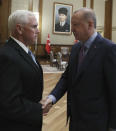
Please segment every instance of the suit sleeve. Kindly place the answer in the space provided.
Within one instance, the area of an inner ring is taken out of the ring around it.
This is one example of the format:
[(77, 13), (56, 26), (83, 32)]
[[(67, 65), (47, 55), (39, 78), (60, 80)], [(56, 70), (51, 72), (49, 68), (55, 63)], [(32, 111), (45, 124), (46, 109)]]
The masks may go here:
[(107, 55), (105, 61), (104, 68), (105, 66), (105, 71), (104, 71), (105, 73), (106, 85), (108, 89), (108, 98), (107, 98), (109, 101), (109, 108), (110, 114), (109, 112), (110, 117), (110, 121), (109, 119), (110, 125), (109, 124), (110, 128), (116, 129), (116, 45), (113, 45), (109, 50), (107, 53)]
[(42, 122), (42, 111), (41, 104), (39, 103), (35, 103), (25, 98), (23, 94), (23, 85), (22, 81), (20, 77), (21, 76), (19, 71), (14, 63), (10, 61), (7, 57), (1, 56), (0, 59), (0, 95), (0, 117), (1, 115), (4, 119), (5, 118), (12, 120), (15, 120), (21, 122), (27, 123), (28, 124), (40, 126)]
[(54, 95), (56, 97), (56, 101), (58, 101), (67, 91), (67, 98), (68, 104), (69, 104), (71, 100), (70, 95), (71, 97), (70, 93), (71, 81), (72, 78), (71, 76), (72, 72), (71, 74), (71, 68), (70, 70), (71, 65), (72, 61), (71, 63), (71, 58), (73, 57), (73, 53), (75, 53), (75, 49), (76, 50), (78, 45), (76, 44), (72, 47), (71, 52), (71, 53), (69, 57), (68, 65), (65, 71), (62, 75), (60, 79), (53, 90), (52, 90), (50, 94)]
[(65, 72), (63, 73), (60, 79), (56, 85), (56, 87), (52, 90), (50, 94), (54, 95), (56, 97), (56, 101), (58, 101), (66, 92), (68, 87), (67, 83), (68, 77), (68, 73), (69, 65), (68, 65)]

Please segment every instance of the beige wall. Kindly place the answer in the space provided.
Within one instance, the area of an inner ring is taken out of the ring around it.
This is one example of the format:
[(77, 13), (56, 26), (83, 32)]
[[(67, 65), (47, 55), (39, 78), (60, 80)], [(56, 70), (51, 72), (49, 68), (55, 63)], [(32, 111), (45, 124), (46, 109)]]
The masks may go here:
[(105, 4), (104, 0), (94, 0), (94, 10), (96, 14), (97, 20), (97, 26), (102, 26), (103, 27), (104, 26), (104, 22), (105, 10)]
[(112, 21), (112, 41), (116, 43), (116, 0), (113, 0), (113, 7), (112, 12), (113, 10)]

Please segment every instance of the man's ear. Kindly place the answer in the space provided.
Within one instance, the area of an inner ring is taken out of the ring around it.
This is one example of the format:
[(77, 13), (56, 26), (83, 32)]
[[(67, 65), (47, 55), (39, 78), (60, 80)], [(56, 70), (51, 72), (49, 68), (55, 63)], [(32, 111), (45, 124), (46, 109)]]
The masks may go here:
[(89, 28), (93, 28), (94, 26), (94, 24), (92, 20), (91, 20), (87, 23), (89, 24)]
[(21, 24), (17, 24), (16, 27), (17, 32), (21, 35), (23, 30), (22, 25)]

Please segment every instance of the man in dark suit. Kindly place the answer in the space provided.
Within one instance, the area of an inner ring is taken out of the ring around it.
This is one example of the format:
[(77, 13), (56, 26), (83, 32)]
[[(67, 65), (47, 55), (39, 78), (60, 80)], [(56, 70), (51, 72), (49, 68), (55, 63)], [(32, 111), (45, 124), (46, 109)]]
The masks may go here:
[[(69, 131), (116, 131), (116, 45), (111, 41), (102, 37), (99, 33), (96, 32), (96, 17), (94, 11), (91, 9), (86, 8), (82, 8), (76, 11), (75, 11), (72, 17), (71, 21), (72, 27), (72, 31), (76, 39), (80, 41), (72, 47), (72, 49), (67, 69), (66, 70), (61, 77), (59, 81), (46, 100), (44, 104), (43, 108), (46, 108), (46, 114), (49, 110), (48, 105), (57, 102), (67, 91), (67, 117), (70, 118)], [(81, 60), (83, 56), (83, 61)]]
[(59, 22), (55, 24), (55, 31), (58, 32), (70, 32), (70, 26), (67, 22), (67, 15), (68, 11), (67, 8), (63, 8), (65, 7), (61, 8), (58, 10), (59, 18)]
[[(37, 21), (33, 13), (29, 11), (21, 10), (17, 10), (9, 16), (8, 24), (10, 33), (11, 35), (9, 39), (5, 44), (0, 50), (0, 131), (8, 130), (15, 131), (41, 131), (42, 125), (42, 106), (40, 102), (38, 101), (40, 101), (42, 97), (43, 87), (43, 73), (42, 69), (40, 65), (36, 60), (34, 56), (30, 51), (27, 46), (28, 46), (35, 43), (38, 35), (39, 31), (37, 27), (38, 26)], [(30, 52), (32, 56), (28, 55), (28, 51)]]

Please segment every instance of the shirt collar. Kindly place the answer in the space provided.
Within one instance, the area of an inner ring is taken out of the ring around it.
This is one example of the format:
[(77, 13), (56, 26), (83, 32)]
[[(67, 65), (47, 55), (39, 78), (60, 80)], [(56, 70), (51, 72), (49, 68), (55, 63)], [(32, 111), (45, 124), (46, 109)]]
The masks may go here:
[(29, 50), (23, 43), (12, 36), (10, 36), (13, 40), (17, 42), (19, 46), (23, 48), (26, 53), (28, 53), (28, 49)]
[(65, 20), (64, 22), (60, 22), (60, 25), (63, 26), (65, 25)]
[(89, 49), (92, 43), (95, 39), (97, 35), (97, 32), (96, 32), (85, 42), (85, 46)]
[(84, 46), (88, 49), (89, 49), (92, 43), (95, 39), (97, 35), (97, 32), (95, 32), (84, 44)]

